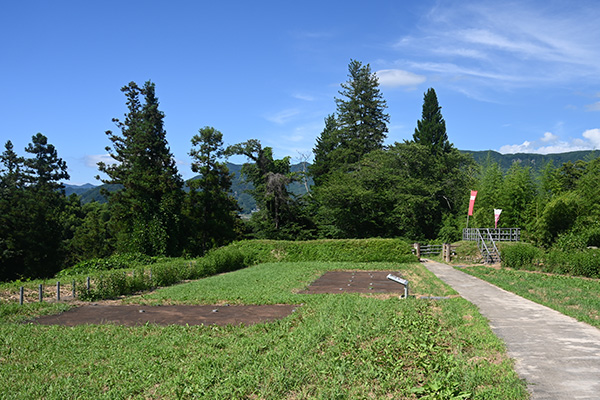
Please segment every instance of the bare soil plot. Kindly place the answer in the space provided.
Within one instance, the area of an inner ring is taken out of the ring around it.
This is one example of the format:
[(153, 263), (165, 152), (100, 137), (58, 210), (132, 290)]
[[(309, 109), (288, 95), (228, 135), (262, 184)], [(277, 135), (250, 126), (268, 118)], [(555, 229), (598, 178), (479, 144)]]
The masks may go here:
[(257, 323), (272, 321), (286, 317), (298, 308), (298, 305), (218, 305), (170, 305), (158, 306), (93, 304), (78, 307), (57, 315), (42, 316), (33, 321), (33, 324), (73, 326), (83, 324), (113, 324), (130, 326), (143, 325), (147, 323), (162, 325), (215, 325), (242, 324), (249, 325)]
[(304, 294), (343, 293), (393, 293), (404, 294), (404, 286), (387, 278), (388, 273), (401, 277), (401, 274), (397, 271), (329, 271), (313, 282), (307, 288), (299, 293)]
[[(271, 321), (283, 318), (294, 312), (298, 305), (281, 304), (277, 305), (164, 305), (158, 306), (105, 304), (86, 304), (57, 315), (42, 316), (31, 322), (35, 324), (74, 326), (84, 324), (113, 324), (131, 326), (142, 325), (148, 323), (162, 325), (215, 325), (242, 324), (248, 325)], [(388, 279), (387, 274), (401, 275), (398, 271), (329, 271), (313, 282), (304, 290), (298, 293), (307, 294), (341, 293), (404, 294), (404, 286)]]

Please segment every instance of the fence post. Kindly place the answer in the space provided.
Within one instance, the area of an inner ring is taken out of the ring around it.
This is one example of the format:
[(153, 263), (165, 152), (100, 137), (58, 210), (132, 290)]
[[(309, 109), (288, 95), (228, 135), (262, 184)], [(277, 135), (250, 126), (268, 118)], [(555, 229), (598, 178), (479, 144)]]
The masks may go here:
[(421, 253), (420, 244), (418, 243), (414, 243), (413, 246), (414, 247), (416, 256), (420, 259)]
[(61, 282), (57, 281), (56, 288), (56, 297), (57, 301), (60, 301), (60, 283)]
[(76, 282), (74, 279), (72, 282), (72, 296), (74, 300), (76, 296)]
[(87, 292), (91, 291), (90, 290), (90, 278), (88, 275), (87, 280)]
[(442, 250), (443, 258), (444, 262), (448, 262), (447, 263), (451, 262), (451, 245), (447, 243), (444, 243), (443, 246), (443, 252)]
[(39, 302), (42, 302), (43, 300), (43, 285), (41, 284), (39, 284)]
[(24, 288), (22, 285), (20, 288), (20, 297), (19, 304), (22, 305), (23, 305), (24, 301)]

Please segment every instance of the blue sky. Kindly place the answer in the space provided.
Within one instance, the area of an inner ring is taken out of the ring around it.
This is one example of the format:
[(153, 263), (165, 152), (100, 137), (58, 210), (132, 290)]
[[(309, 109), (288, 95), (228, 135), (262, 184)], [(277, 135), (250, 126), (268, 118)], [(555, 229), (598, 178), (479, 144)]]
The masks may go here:
[(72, 184), (96, 183), (96, 162), (106, 157), (107, 129), (116, 130), (111, 118), (121, 118), (127, 109), (120, 88), (129, 82), (155, 82), (171, 149), (185, 178), (191, 177), (189, 153), (191, 137), (203, 126), (212, 126), (221, 131), (227, 145), (258, 138), (264, 146), (272, 146), (276, 157), (292, 156), (293, 162), (310, 153), (328, 115), (334, 112), (340, 84), (347, 80), (347, 66), (352, 58), (368, 64), (378, 75), (391, 118), (387, 143), (411, 139), (422, 109), (423, 95), (430, 86), (436, 90), (451, 142), (461, 150), (496, 150), (504, 153), (525, 152), (550, 153), (600, 148), (600, 4), (596, 1), (386, 1), (171, 1), (25, 1), (4, 1), (0, 18), (0, 118), (0, 142), (11, 140), (20, 155), (35, 133), (44, 133), (68, 165)]

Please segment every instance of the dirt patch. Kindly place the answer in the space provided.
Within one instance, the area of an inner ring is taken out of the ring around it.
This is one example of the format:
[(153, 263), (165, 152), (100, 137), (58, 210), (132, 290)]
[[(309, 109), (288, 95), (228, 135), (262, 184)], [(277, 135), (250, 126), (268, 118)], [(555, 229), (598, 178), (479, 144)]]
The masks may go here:
[(299, 305), (218, 305), (175, 305), (155, 306), (133, 305), (93, 304), (77, 307), (57, 315), (42, 316), (36, 319), (31, 323), (45, 325), (59, 325), (72, 326), (84, 324), (111, 324), (131, 326), (143, 325), (147, 323), (162, 325), (235, 325), (242, 324), (249, 325), (277, 320), (286, 317), (297, 309)]
[(402, 277), (399, 271), (329, 271), (313, 282), (304, 290), (298, 293), (305, 294), (342, 293), (393, 293), (404, 294), (404, 286), (391, 280), (387, 279), (387, 275), (390, 274)]

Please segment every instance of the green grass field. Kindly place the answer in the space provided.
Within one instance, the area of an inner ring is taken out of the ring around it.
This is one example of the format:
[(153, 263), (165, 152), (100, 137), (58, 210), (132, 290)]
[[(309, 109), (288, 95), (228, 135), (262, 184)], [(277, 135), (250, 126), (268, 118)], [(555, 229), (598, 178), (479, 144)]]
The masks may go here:
[(596, 327), (600, 329), (600, 280), (585, 278), (509, 269), (507, 268), (497, 269), (481, 266), (473, 266), (460, 269), (463, 271), (533, 301), (544, 305)]
[[(303, 295), (296, 293), (325, 271), (336, 269), (397, 270), (411, 282), (411, 293), (444, 296), (456, 293), (418, 264), (323, 262), (281, 262), (259, 264), (248, 268), (158, 290), (152, 293), (128, 298), (123, 302), (209, 304), (226, 302), (233, 304), (268, 304), (283, 303), (304, 304), (294, 313), (280, 321), (250, 326), (167, 326), (146, 325), (137, 327), (94, 325), (73, 327), (41, 326), (15, 322), (27, 316), (56, 311), (65, 305), (37, 304), (25, 305), (17, 311), (4, 311), (0, 321), (0, 399), (69, 399), (73, 398), (148, 399), (152, 398), (261, 399), (415, 399), (528, 399), (524, 383), (519, 380), (501, 342), (493, 335), (486, 321), (471, 304), (460, 298), (436, 301), (359, 294)], [(12, 305), (0, 305), (1, 310)]]

